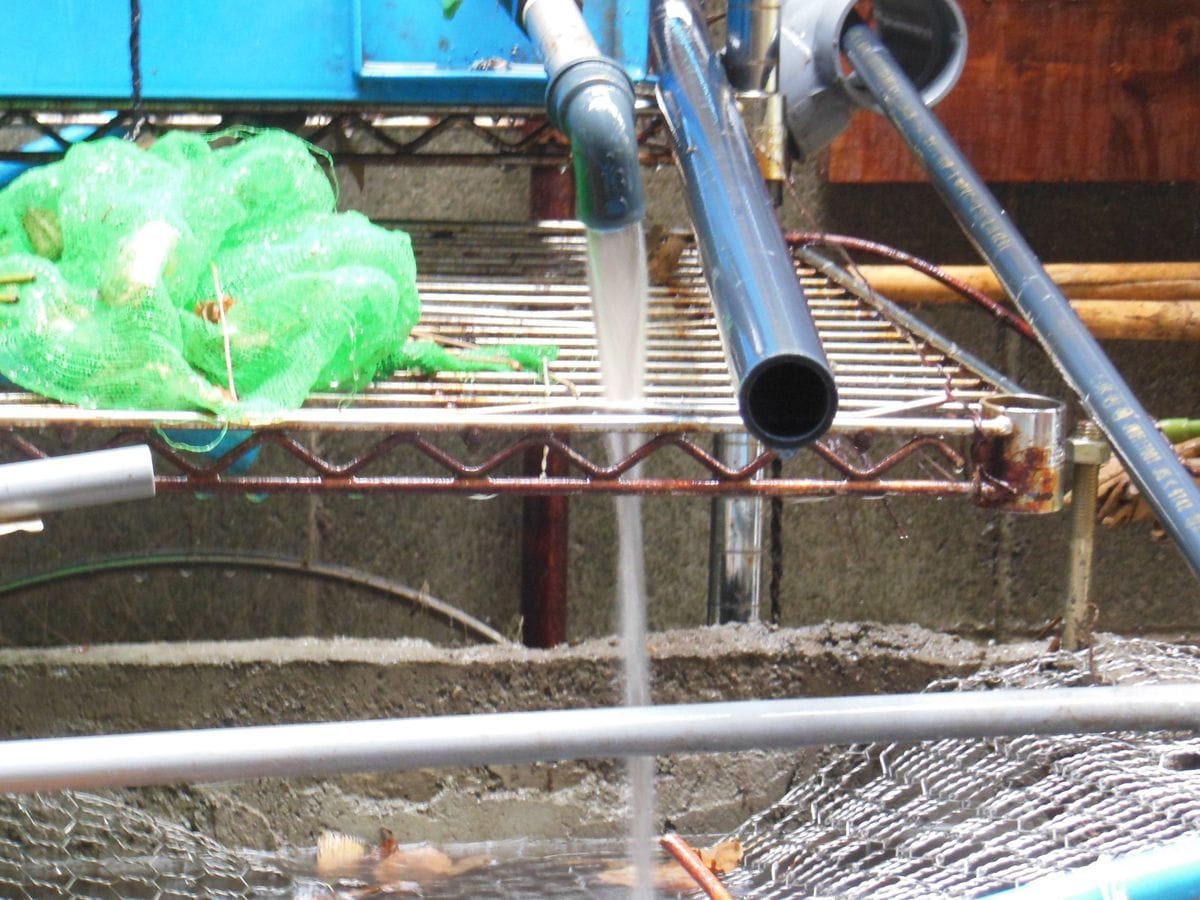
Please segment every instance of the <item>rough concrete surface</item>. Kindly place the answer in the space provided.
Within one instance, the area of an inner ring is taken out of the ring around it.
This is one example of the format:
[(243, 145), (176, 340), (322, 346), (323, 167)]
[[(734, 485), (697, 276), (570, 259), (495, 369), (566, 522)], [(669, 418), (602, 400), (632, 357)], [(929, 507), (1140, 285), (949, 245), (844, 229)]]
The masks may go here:
[[(619, 699), (619, 660), (614, 642), (603, 638), (549, 651), (491, 646), (449, 650), (418, 641), (292, 639), (188, 644), (145, 644), (0, 651), (0, 689), (9, 701), (0, 710), (0, 735), (10, 738), (614, 705)], [(127, 793), (131, 802), (231, 845), (269, 847), (283, 842), (305, 845), (327, 827), (370, 836), (385, 825), (404, 840), (466, 841), (512, 837), (610, 836), (624, 831), (624, 779), (619, 761), (595, 760), (573, 763), (493, 766), (140, 790)], [(916, 691), (935, 679), (1030, 655), (1038, 648), (1025, 644), (988, 646), (913, 626), (830, 625), (771, 631), (758, 625), (658, 633), (651, 638), (654, 702), (667, 703)], [(778, 798), (797, 775), (813, 771), (823, 751), (811, 750), (665, 757), (658, 760), (659, 819), (690, 834), (723, 832)]]

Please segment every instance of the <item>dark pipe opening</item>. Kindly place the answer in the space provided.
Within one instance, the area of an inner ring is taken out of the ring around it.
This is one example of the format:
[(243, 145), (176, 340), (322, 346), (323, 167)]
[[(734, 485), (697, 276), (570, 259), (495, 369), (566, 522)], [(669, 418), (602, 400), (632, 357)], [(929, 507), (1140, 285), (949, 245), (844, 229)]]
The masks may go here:
[(924, 90), (948, 68), (954, 64), (955, 56), (961, 52), (960, 45), (965, 39), (954, 8), (941, 0), (879, 0), (865, 17), (857, 9), (846, 16), (842, 34), (852, 26), (870, 21), (901, 67), (919, 89)]
[(827, 371), (802, 357), (776, 357), (766, 361), (749, 374), (743, 384), (741, 394), (742, 414), (750, 430), (768, 445), (785, 449), (793, 449), (817, 437), (828, 429), (836, 411), (836, 389)]

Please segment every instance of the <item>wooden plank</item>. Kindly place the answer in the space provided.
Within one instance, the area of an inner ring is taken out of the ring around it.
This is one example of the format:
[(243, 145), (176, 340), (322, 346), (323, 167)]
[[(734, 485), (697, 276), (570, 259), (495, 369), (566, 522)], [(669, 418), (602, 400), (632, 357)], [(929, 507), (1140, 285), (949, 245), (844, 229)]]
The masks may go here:
[[(1169, 301), (1180, 300), (1200, 303), (1200, 262), (1132, 263), (1055, 263), (1046, 265), (1046, 272), (1069, 299)], [(908, 266), (890, 264), (882, 265), (859, 265), (854, 269), (877, 290), (892, 299), (903, 302), (939, 302), (958, 299), (959, 295)], [(940, 267), (944, 273), (996, 299), (1004, 299), (1005, 294), (991, 268), (980, 265), (950, 265)]]
[[(1085, 263), (1047, 265), (1047, 270), (1093, 335), (1101, 339), (1200, 341), (1200, 263)], [(896, 302), (913, 304), (962, 302), (963, 296), (905, 265), (861, 265), (854, 270), (882, 295)], [(992, 272), (986, 266), (945, 266), (941, 271), (996, 299), (1004, 299), (1004, 292)]]
[[(1200, 0), (959, 0), (968, 24), (969, 54), (962, 80), (936, 110), (951, 134), (987, 181), (1032, 182), (1200, 181)], [(830, 150), (829, 177), (834, 182), (924, 181), (924, 177), (886, 120), (875, 114), (860, 114)]]

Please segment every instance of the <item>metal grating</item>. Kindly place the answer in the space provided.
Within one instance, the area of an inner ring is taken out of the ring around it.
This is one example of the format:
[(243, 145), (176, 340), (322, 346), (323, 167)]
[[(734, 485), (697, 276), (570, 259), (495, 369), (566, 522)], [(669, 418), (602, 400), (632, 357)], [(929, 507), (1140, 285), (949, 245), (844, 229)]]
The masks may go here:
[[(727, 470), (694, 437), (743, 430), (696, 248), (687, 243), (672, 272), (653, 288), (649, 316), (646, 399), (636, 407), (614, 405), (602, 398), (588, 285), (586, 235), (577, 223), (551, 222), (527, 225), (408, 225), (417, 255), (423, 333), (483, 347), (510, 342), (556, 346), (559, 357), (542, 372), (446, 373), (428, 377), (399, 372), (354, 395), (317, 393), (299, 410), (223, 423), (194, 412), (82, 410), (21, 392), (0, 393), (0, 430), (8, 429), (7, 442), (27, 457), (43, 454), (22, 431), (54, 426), (123, 432), (109, 442), (146, 441), (181, 474), (160, 476), (160, 488), (185, 490), (202, 481), (206, 489), (272, 491), (330, 488), (349, 490), (569, 491), (720, 492), (768, 490), (756, 478), (774, 456), (766, 452), (745, 469)], [(775, 480), (768, 489), (778, 493), (828, 494), (878, 491), (887, 473), (917, 454), (930, 458), (923, 478), (893, 477), (885, 489), (918, 493), (978, 494), (991, 488), (975, 475), (968, 443), (1008, 433), (1007, 419), (981, 417), (979, 398), (1013, 389), (1010, 383), (981, 364), (969, 364), (929, 333), (824, 260), (814, 269), (812, 251), (797, 247), (797, 268), (842, 397), (832, 433), (888, 435), (890, 442), (870, 465), (826, 442), (813, 450), (832, 469), (828, 478)], [(179, 452), (156, 432), (161, 426), (211, 428), (216, 425), (257, 432), (230, 456), (215, 462)], [(556, 440), (613, 431), (635, 431), (652, 437), (636, 455), (616, 466), (587, 459)], [(697, 477), (655, 482), (620, 477), (637, 463), (664, 448), (680, 449), (701, 466)], [(295, 432), (374, 432), (377, 445), (348, 460), (328, 460), (308, 451)], [(576, 470), (567, 478), (513, 479), (502, 470), (524, 452), (546, 446), (566, 456)], [(312, 476), (272, 475), (259, 463), (251, 476), (239, 477), (226, 473), (239, 454), (272, 444), (311, 470)], [(366, 467), (386, 468), (388, 456), (399, 446), (411, 448), (448, 471), (450, 478), (364, 477)], [(435, 437), (475, 432), (505, 433), (514, 440), (505, 450), (487, 459), (460, 459)]]
[[(383, 428), (543, 427), (588, 430), (722, 431), (741, 430), (729, 375), (697, 254), (689, 245), (668, 284), (653, 287), (649, 315), (646, 403), (633, 410), (602, 400), (586, 270), (586, 238), (580, 228), (568, 222), (531, 226), (408, 226), (417, 254), (423, 331), (482, 346), (510, 342), (557, 346), (560, 354), (546, 372), (448, 373), (426, 378), (399, 372), (356, 395), (315, 393), (303, 410), (228, 423), (234, 427)], [(840, 411), (833, 430), (854, 431), (869, 421), (874, 429), (940, 433), (1003, 432), (978, 422), (978, 399), (997, 390), (996, 383), (894, 324), (868, 301), (810, 268), (797, 268), (840, 390)], [(80, 410), (51, 403), (29, 393), (0, 393), (0, 426), (64, 425), (133, 426), (153, 423), (212, 425), (205, 416), (187, 412)]]
[[(1053, 873), (1192, 834), (1200, 824), (1200, 741), (1194, 736), (1153, 733), (1008, 738), (859, 746), (844, 752), (816, 776), (796, 786), (773, 807), (745, 824), (738, 833), (747, 846), (746, 866), (732, 882), (738, 896), (758, 898), (828, 897), (851, 898), (957, 898), (986, 895)], [(1032, 689), (1093, 684), (1195, 683), (1200, 680), (1200, 649), (1145, 641), (1107, 638), (1092, 652), (1053, 654), (1005, 669), (932, 685), (930, 690), (983, 690), (1018, 687)]]

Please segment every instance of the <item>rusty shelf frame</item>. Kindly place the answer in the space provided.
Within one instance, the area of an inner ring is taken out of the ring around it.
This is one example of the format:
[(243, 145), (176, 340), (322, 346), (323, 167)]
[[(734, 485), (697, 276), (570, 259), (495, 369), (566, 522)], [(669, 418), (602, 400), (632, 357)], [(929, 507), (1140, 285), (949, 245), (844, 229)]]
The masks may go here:
[[(38, 458), (66, 435), (75, 450), (145, 441), (157, 454), (160, 491), (291, 493), (316, 491), (552, 495), (596, 493), (805, 496), (908, 494), (970, 497), (983, 505), (1003, 499), (1007, 487), (985, 471), (988, 445), (1012, 430), (1008, 418), (983, 415), (980, 400), (1015, 390), (1011, 382), (932, 334), (827, 262), (815, 268), (811, 249), (797, 248), (797, 269), (838, 381), (841, 409), (829, 436), (796, 456), (780, 478), (765, 477), (776, 454), (765, 450), (740, 469), (725, 466), (703, 443), (716, 434), (741, 432), (729, 374), (695, 249), (686, 241), (674, 269), (651, 293), (646, 404), (633, 410), (602, 400), (586, 273), (586, 237), (576, 223), (546, 222), (530, 225), (408, 225), (417, 252), (423, 331), (480, 346), (514, 341), (557, 346), (559, 356), (541, 372), (447, 373), (428, 378), (400, 372), (357, 395), (316, 394), (302, 410), (223, 423), (193, 412), (87, 410), (48, 402), (29, 393), (0, 393), (0, 441), (19, 457)], [(609, 465), (598, 437), (613, 430), (645, 434), (645, 443), (625, 460)], [(180, 433), (196, 429), (198, 446), (233, 429), (244, 441), (216, 459), (180, 448)], [(558, 461), (532, 476), (521, 463), (528, 455)], [(354, 446), (317, 450), (311, 435), (324, 435), (316, 443)]]

